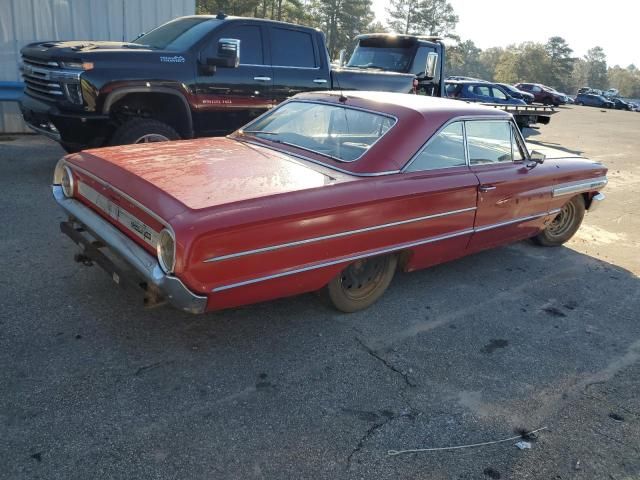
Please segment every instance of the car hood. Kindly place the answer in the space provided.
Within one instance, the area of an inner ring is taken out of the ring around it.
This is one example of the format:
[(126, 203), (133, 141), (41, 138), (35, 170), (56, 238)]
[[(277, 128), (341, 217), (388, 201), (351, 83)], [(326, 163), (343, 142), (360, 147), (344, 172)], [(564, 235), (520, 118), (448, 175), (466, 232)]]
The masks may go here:
[(350, 179), (351, 177), (261, 146), (250, 144), (227, 138), (209, 138), (205, 139), (120, 146), (88, 150), (67, 157), (67, 161), (130, 196), (167, 220), (187, 209), (198, 210), (296, 191), (321, 187)]

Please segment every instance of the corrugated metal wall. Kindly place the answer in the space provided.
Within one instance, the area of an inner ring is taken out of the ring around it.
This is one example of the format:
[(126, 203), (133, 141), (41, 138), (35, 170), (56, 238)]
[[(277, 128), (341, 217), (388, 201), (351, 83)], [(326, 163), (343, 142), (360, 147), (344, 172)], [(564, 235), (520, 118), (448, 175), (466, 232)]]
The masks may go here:
[[(33, 41), (59, 40), (131, 40), (141, 33), (178, 16), (195, 14), (195, 0), (0, 0), (0, 81), (21, 81), (18, 68), (20, 47)], [(23, 123), (16, 103), (0, 102), (0, 132), (14, 133), (29, 131)]]

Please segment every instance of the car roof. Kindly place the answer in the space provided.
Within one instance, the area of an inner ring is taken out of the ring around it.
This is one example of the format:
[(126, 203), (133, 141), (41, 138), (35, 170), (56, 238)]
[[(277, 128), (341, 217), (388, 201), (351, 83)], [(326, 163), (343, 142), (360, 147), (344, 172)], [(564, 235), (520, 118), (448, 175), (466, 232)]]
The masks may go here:
[(331, 104), (366, 110), (394, 117), (398, 121), (384, 136), (379, 139), (360, 160), (350, 163), (338, 162), (324, 159), (322, 163), (334, 166), (352, 173), (383, 172), (402, 168), (424, 143), (446, 123), (451, 120), (477, 117), (484, 119), (509, 120), (513, 117), (503, 110), (485, 106), (472, 102), (404, 93), (399, 93), (372, 91), (317, 91), (297, 94), (285, 102), (304, 101)]
[[(462, 116), (479, 116), (494, 115), (498, 117), (510, 118), (510, 114), (503, 111), (477, 104), (477, 103), (430, 96), (388, 92), (370, 91), (326, 91), (297, 94), (293, 99), (324, 101), (335, 103), (339, 102), (346, 106), (353, 106), (357, 108), (363, 108), (398, 117), (399, 115), (417, 113), (426, 118), (431, 118), (434, 113), (448, 115), (452, 118)], [(341, 103), (339, 98), (343, 93), (347, 100)]]

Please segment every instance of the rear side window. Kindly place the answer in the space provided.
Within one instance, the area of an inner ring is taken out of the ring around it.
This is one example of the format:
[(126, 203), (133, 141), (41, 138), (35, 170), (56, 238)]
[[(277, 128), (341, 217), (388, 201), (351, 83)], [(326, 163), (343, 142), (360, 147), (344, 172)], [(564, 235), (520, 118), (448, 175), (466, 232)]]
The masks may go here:
[(465, 153), (462, 122), (455, 122), (446, 127), (432, 139), (428, 143), (424, 149), (417, 155), (407, 169), (410, 172), (429, 170), (466, 165)]
[(466, 121), (467, 141), (470, 161), (471, 165), (488, 164), (502, 162), (509, 162), (514, 160), (512, 145), (512, 132), (510, 122), (504, 121)]
[(484, 96), (491, 96), (489, 87), (485, 86), (477, 86), (477, 85), (472, 88), (472, 90), (475, 95)]
[(507, 99), (507, 96), (499, 89), (494, 87), (493, 89), (492, 87), (493, 97), (498, 99), (505, 100)]
[(271, 45), (273, 66), (283, 66), (313, 68), (317, 67), (315, 52), (312, 35), (308, 32), (279, 28), (272, 28), (271, 33)]

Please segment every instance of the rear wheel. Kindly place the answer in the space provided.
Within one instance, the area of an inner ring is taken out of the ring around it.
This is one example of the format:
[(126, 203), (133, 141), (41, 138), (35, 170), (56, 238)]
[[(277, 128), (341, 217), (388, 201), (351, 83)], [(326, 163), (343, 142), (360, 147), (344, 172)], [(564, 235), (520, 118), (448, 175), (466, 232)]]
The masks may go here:
[(365, 309), (379, 299), (386, 290), (394, 276), (397, 266), (397, 255), (386, 255), (359, 260), (349, 265), (326, 286), (327, 296), (335, 308), (343, 312), (350, 313)]
[(110, 142), (110, 145), (118, 145), (167, 141), (180, 139), (180, 135), (170, 126), (160, 121), (149, 118), (134, 118), (127, 121), (117, 128)]
[(574, 197), (563, 206), (561, 210), (551, 223), (541, 232), (533, 238), (534, 243), (544, 246), (557, 246), (561, 245), (570, 239), (576, 232), (580, 226), (585, 213), (585, 205), (583, 195), (579, 195)]

